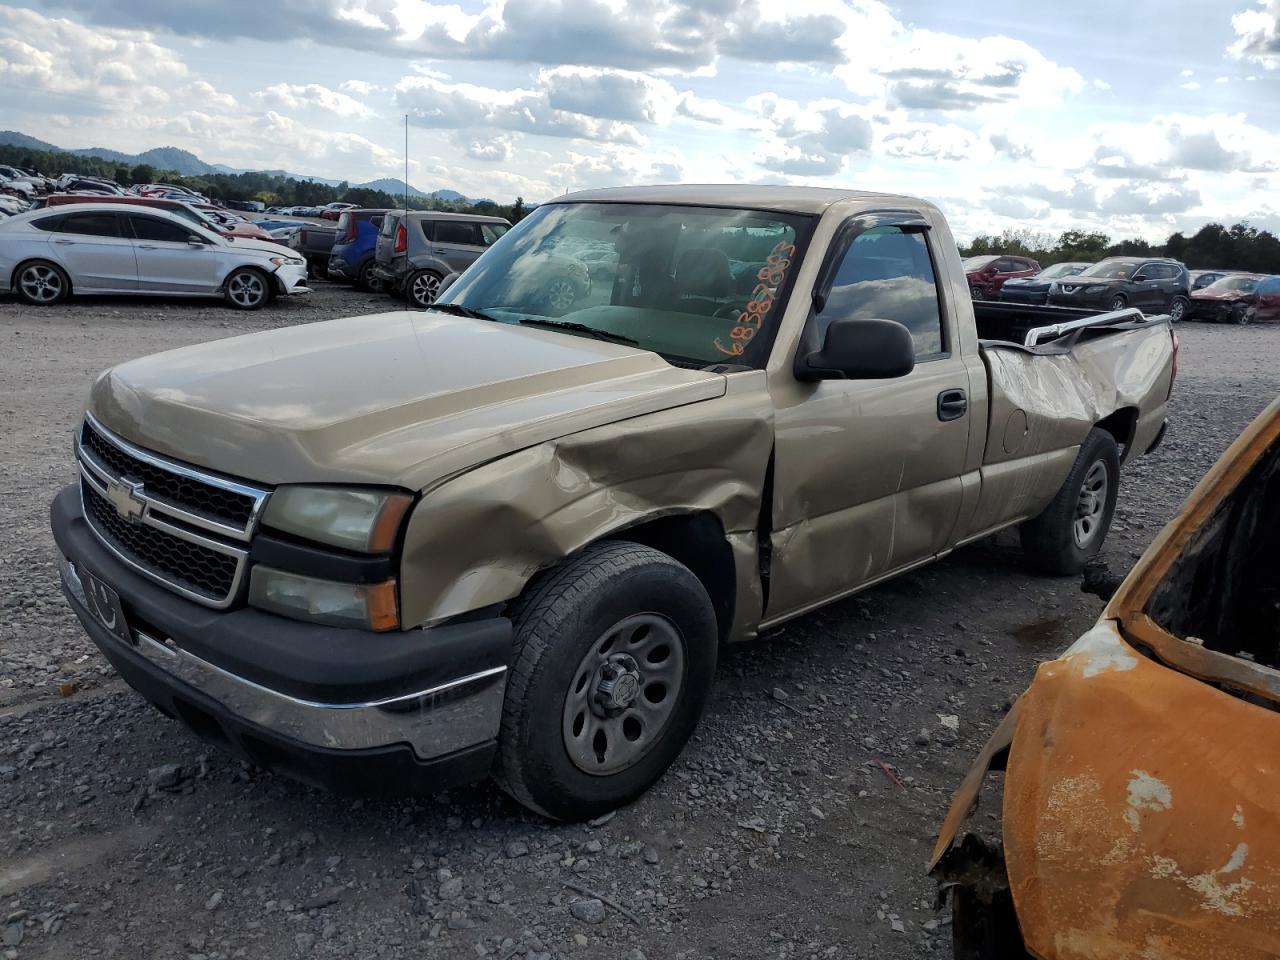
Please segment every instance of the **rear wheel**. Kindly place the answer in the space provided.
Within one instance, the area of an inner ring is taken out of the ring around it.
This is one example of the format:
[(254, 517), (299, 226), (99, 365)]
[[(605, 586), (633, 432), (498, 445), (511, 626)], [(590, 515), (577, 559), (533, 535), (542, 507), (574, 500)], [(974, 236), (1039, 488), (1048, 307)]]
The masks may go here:
[(440, 293), (441, 276), (433, 271), (423, 270), (414, 273), (410, 276), (405, 286), (405, 291), (410, 302), (419, 307), (426, 307), (431, 305)]
[(638, 544), (614, 541), (597, 544), (536, 579), (512, 610), (516, 641), (504, 704), (494, 779), (518, 802), (549, 817), (566, 820), (590, 819), (636, 798), (658, 780), (683, 747), (696, 726), (712, 683), (717, 653), (716, 621), (710, 600), (699, 579), (670, 556)]
[(1090, 559), (1099, 552), (1110, 525), (1117, 497), (1119, 481), (1119, 454), (1115, 439), (1106, 431), (1095, 427), (1090, 431), (1080, 449), (1071, 471), (1051, 503), (1040, 515), (1022, 524), (1020, 532), (1023, 549), (1029, 561), (1043, 573), (1062, 576), (1078, 574)]
[(70, 281), (66, 273), (59, 267), (46, 261), (34, 261), (21, 266), (15, 275), (14, 289), (19, 299), (31, 305), (46, 306), (58, 303), (67, 298), (71, 291)]
[(361, 268), (357, 277), (356, 286), (376, 294), (385, 292), (385, 284), (381, 277), (374, 273), (374, 265), (373, 261), (368, 261)]
[(976, 301), (980, 301), (985, 299), (985, 292), (982, 287), (975, 285), (970, 287), (971, 298)]
[(263, 307), (270, 297), (270, 282), (266, 275), (258, 269), (245, 267), (233, 271), (227, 278), (224, 289), (225, 298), (228, 304), (234, 308), (242, 310), (255, 310)]
[(1172, 300), (1169, 310), (1170, 319), (1172, 323), (1180, 323), (1184, 318), (1188, 302), (1186, 298), (1178, 296)]
[(1127, 299), (1122, 295), (1115, 295), (1111, 300), (1108, 308), (1112, 311), (1124, 310), (1127, 306)]

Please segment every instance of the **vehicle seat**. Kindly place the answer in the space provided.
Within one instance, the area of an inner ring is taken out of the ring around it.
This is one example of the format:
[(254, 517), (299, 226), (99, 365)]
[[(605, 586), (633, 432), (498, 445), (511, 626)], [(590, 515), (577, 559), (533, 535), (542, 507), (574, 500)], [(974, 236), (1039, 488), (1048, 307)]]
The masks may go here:
[(729, 259), (722, 251), (712, 248), (693, 248), (684, 252), (678, 259), (674, 277), (672, 307), (680, 312), (711, 315), (724, 305), (724, 300), (731, 292), (733, 283)]

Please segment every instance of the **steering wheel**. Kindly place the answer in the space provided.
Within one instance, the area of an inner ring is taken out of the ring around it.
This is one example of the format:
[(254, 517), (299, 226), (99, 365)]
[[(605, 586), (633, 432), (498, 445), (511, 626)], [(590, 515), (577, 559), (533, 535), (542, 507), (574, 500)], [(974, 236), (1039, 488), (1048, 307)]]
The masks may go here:
[(718, 308), (711, 316), (717, 319), (736, 318), (745, 308), (745, 302), (740, 302), (736, 304), (726, 304)]

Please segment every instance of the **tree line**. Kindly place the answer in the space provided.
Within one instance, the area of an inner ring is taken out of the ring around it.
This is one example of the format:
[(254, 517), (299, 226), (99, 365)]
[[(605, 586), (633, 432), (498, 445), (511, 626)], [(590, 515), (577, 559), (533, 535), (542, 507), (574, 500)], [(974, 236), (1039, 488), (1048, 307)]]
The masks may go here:
[[(405, 195), (349, 185), (346, 181), (333, 185), (267, 172), (249, 172), (238, 174), (216, 173), (186, 176), (146, 164), (128, 166), (94, 156), (83, 156), (57, 151), (34, 150), (10, 145), (0, 145), (0, 162), (49, 176), (65, 173), (107, 178), (123, 186), (156, 182), (162, 182), (191, 189), (216, 201), (258, 201), (267, 206), (320, 206), (337, 201), (354, 203), (362, 207), (384, 208), (403, 208), (406, 203)], [(409, 209), (460, 212), (503, 217), (514, 224), (530, 212), (521, 197), (506, 205), (489, 200), (472, 201), (410, 195), (407, 201)]]
[(1241, 222), (1228, 227), (1218, 223), (1208, 223), (1189, 238), (1180, 232), (1172, 233), (1162, 245), (1134, 239), (1113, 242), (1105, 233), (1066, 230), (1055, 240), (1051, 235), (1031, 229), (1007, 229), (1000, 236), (982, 235), (960, 249), (963, 257), (997, 253), (1030, 257), (1044, 266), (1066, 261), (1097, 261), (1111, 256), (1168, 257), (1181, 261), (1190, 269), (1233, 269), (1266, 274), (1280, 274), (1280, 239), (1271, 233)]

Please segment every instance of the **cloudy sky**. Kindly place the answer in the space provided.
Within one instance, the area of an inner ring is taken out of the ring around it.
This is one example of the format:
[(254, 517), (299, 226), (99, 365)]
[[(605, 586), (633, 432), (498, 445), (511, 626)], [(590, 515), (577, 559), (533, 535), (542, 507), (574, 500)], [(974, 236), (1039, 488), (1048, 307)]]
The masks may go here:
[(804, 182), (918, 194), (940, 203), (962, 236), (1025, 225), (1051, 232), (1080, 227), (1161, 239), (1172, 230), (1243, 218), (1280, 231), (1280, 0), (1018, 0), (1009, 4), (974, 0), (500, 0), (453, 3), (401, 0), (39, 0), (25, 5), (0, 5), (0, 124), (68, 147), (103, 146), (130, 151), (175, 144), (213, 162), (359, 180), (403, 175), (403, 115), (411, 114), (410, 180), (422, 189), (448, 187), (473, 196), (541, 201), (571, 189), (640, 182)]

